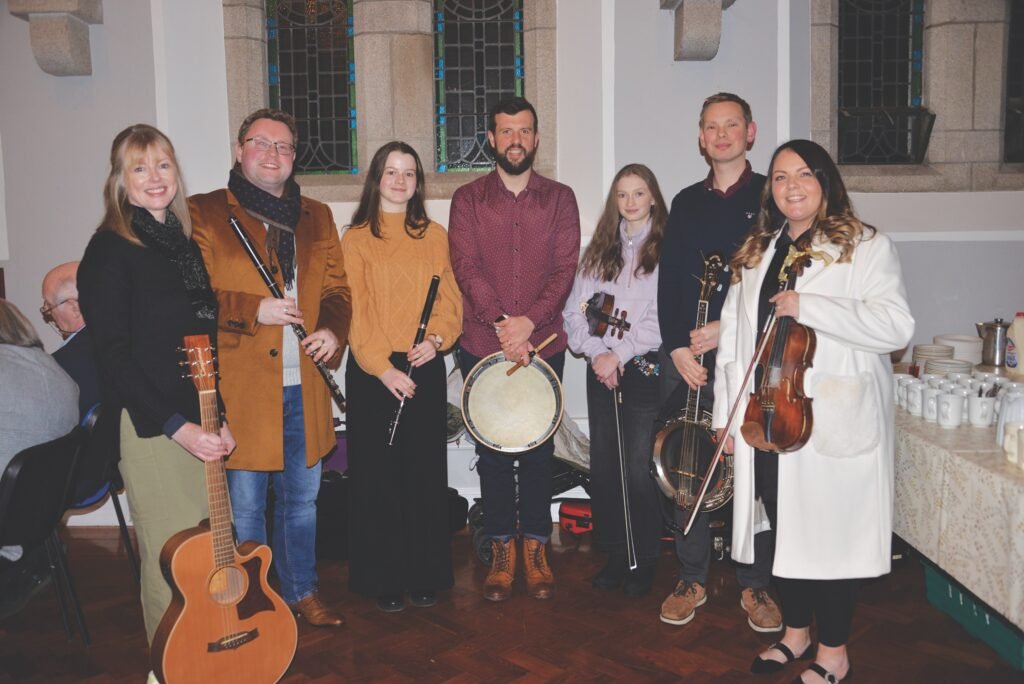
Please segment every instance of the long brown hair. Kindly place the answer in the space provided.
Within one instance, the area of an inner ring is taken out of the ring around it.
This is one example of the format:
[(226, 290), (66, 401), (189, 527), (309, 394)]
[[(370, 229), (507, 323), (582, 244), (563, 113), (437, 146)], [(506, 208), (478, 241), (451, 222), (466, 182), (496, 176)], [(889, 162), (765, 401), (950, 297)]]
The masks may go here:
[(806, 234), (809, 239), (818, 243), (832, 243), (840, 248), (839, 262), (849, 262), (856, 245), (867, 232), (869, 239), (877, 231), (875, 227), (861, 221), (855, 214), (848, 194), (838, 169), (826, 150), (812, 140), (795, 139), (784, 143), (777, 148), (772, 157), (768, 178), (761, 195), (760, 208), (757, 221), (730, 262), (733, 271), (732, 283), (740, 282), (743, 268), (756, 268), (774, 236), (786, 223), (785, 217), (775, 203), (772, 189), (775, 161), (779, 154), (787, 149), (797, 154), (813, 172), (822, 189), (822, 200), (813, 224)]
[(667, 221), (668, 211), (655, 175), (646, 165), (633, 163), (625, 165), (615, 176), (606, 199), (606, 204), (591, 240), (580, 262), (579, 273), (610, 282), (616, 280), (624, 265), (619, 227), (621, 218), (619, 213), (616, 193), (619, 181), (626, 176), (635, 176), (644, 181), (654, 201), (650, 214), (651, 228), (640, 250), (640, 259), (634, 275), (651, 274), (659, 263), (661, 246)]
[(113, 141), (110, 156), (110, 171), (104, 186), (105, 215), (96, 231), (111, 231), (138, 245), (142, 244), (131, 226), (132, 217), (137, 208), (130, 203), (125, 185), (126, 169), (145, 156), (151, 148), (155, 148), (167, 155), (173, 166), (176, 175), (177, 191), (168, 208), (178, 219), (186, 236), (190, 238), (192, 229), (184, 182), (172, 143), (167, 136), (154, 127), (147, 124), (134, 124), (120, 132)]
[(405, 231), (409, 236), (417, 239), (422, 238), (430, 222), (425, 209), (425, 176), (419, 156), (413, 147), (404, 142), (394, 141), (387, 143), (377, 150), (369, 167), (360, 201), (352, 218), (351, 227), (358, 228), (368, 225), (373, 236), (381, 239), (380, 225), (381, 219), (380, 183), (384, 173), (386, 163), (390, 153), (397, 152), (411, 155), (415, 159), (416, 173), (416, 188), (406, 207)]

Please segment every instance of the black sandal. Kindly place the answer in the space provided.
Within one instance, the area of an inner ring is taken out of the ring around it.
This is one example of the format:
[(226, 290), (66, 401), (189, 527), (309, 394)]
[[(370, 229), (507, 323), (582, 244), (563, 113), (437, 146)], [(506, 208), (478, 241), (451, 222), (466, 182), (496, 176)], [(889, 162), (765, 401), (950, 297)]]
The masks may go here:
[[(838, 678), (835, 674), (827, 670), (816, 662), (812, 662), (808, 669), (814, 672), (823, 678), (827, 684), (838, 684), (850, 681), (852, 677), (852, 665), (848, 670), (846, 675), (843, 679)], [(799, 676), (793, 680), (792, 684), (804, 684), (803, 679)]]
[(750, 672), (756, 674), (772, 674), (780, 671), (790, 663), (796, 660), (805, 660), (810, 658), (811, 645), (809, 645), (799, 657), (794, 655), (792, 651), (783, 642), (777, 642), (769, 646), (767, 650), (776, 649), (786, 657), (785, 663), (770, 659), (763, 659), (759, 655), (755, 657), (750, 668)]

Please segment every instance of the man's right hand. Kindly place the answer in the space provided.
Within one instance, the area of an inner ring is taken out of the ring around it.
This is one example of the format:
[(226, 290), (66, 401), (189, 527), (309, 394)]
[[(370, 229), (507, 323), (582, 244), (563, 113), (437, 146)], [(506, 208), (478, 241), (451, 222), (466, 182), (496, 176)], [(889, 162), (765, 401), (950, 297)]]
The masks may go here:
[(707, 384), (708, 371), (698, 363), (688, 347), (678, 347), (669, 354), (677, 371), (692, 390)]
[(301, 312), (297, 308), (295, 299), (286, 297), (280, 299), (273, 297), (266, 297), (261, 300), (258, 310), (257, 321), (262, 325), (279, 325), (304, 324)]
[[(234, 446), (233, 438), (225, 439), (221, 434), (205, 432), (201, 426), (192, 422), (185, 422), (172, 436), (173, 440), (198, 459), (205, 462), (212, 461), (228, 455)], [(230, 437), (230, 431), (227, 431), (225, 437)]]

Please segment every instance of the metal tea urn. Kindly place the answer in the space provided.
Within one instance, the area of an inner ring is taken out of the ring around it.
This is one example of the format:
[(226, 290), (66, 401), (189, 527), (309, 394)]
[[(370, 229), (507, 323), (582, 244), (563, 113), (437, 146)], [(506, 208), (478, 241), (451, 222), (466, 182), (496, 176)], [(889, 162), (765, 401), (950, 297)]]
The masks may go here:
[(1007, 333), (1010, 323), (1001, 318), (996, 318), (992, 321), (975, 324), (978, 335), (983, 339), (982, 358), (982, 365), (1005, 366)]

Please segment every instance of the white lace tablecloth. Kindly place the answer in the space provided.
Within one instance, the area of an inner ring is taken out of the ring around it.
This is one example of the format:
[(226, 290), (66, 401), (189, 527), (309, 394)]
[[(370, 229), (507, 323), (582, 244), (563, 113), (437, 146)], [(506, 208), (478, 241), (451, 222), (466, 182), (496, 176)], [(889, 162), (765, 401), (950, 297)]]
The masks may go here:
[(947, 430), (896, 407), (896, 443), (894, 532), (991, 607), (1024, 630), (1024, 472), (1006, 460), (995, 440), (995, 428), (979, 429), (968, 426)]

